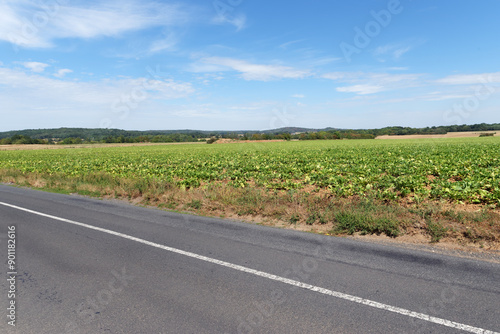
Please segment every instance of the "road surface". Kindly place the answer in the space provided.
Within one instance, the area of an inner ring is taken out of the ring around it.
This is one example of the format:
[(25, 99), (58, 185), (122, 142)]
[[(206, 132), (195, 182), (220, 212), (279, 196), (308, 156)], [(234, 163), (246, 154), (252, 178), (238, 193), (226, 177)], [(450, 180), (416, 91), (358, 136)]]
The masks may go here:
[(134, 206), (125, 203), (43, 192), (0, 185), (0, 219), (2, 319), (0, 333), (324, 333), (500, 333), (500, 265), (491, 263), (406, 249), (211, 218), (193, 216)]

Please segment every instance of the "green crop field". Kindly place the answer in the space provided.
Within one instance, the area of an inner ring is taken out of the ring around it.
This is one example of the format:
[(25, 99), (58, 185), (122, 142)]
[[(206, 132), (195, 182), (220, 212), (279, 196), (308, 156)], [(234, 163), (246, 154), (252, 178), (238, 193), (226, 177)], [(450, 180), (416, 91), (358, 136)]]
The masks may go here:
[(240, 218), (272, 225), (297, 227), (328, 234), (384, 234), (393, 237), (403, 234), (424, 234), (429, 241), (436, 242), (443, 238), (460, 243), (467, 242), (486, 247), (497, 247), (500, 239), (500, 138), (496, 137), (481, 138), (396, 140), (351, 140), (303, 141), (220, 144), (192, 144), (149, 146), (103, 147), (0, 151), (0, 181), (57, 191), (103, 197), (115, 197), (171, 210), (195, 212), (203, 215)]
[(183, 188), (196, 188), (218, 183), (238, 188), (253, 187), (286, 190), (295, 189), (326, 190), (340, 197), (369, 194), (384, 200), (396, 200), (410, 196), (419, 199), (444, 199), (469, 203), (500, 204), (500, 137), (486, 138), (395, 140), (367, 140), (351, 141), (347, 140), (227, 144), (221, 145), (181, 145), (43, 150), (5, 151), (0, 152), (0, 170), (17, 170), (23, 174), (34, 173), (70, 178), (100, 173), (131, 179), (153, 179)]

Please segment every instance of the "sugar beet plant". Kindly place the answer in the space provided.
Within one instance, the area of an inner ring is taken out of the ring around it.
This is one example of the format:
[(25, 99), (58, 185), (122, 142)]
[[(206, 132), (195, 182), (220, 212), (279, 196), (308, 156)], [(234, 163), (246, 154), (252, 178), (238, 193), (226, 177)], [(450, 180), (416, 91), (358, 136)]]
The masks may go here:
[(19, 151), (0, 151), (0, 169), (17, 171), (24, 174), (34, 173), (69, 178), (102, 173), (116, 178), (139, 179), (153, 179), (183, 188), (205, 187), (213, 184), (226, 185), (232, 187), (256, 187), (278, 190), (305, 189), (309, 191), (324, 189), (339, 197), (370, 194), (385, 200), (396, 200), (410, 196), (420, 199), (443, 199), (473, 203), (500, 204), (500, 141), (498, 137), (488, 138), (476, 138), (425, 140), (392, 140), (326, 141), (228, 144), (222, 145), (205, 145), (201, 144), (136, 147), (91, 148)]

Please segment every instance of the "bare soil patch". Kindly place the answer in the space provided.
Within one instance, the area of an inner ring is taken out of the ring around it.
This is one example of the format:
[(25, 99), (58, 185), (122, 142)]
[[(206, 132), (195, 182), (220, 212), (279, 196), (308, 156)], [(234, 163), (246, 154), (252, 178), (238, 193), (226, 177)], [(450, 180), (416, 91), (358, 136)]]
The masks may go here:
[(442, 138), (456, 138), (475, 137), (479, 137), (483, 133), (495, 133), (494, 136), (496, 137), (500, 136), (500, 132), (496, 131), (479, 131), (477, 132), (448, 132), (447, 134), (425, 135), (388, 135), (378, 136), (374, 139), (409, 139)]

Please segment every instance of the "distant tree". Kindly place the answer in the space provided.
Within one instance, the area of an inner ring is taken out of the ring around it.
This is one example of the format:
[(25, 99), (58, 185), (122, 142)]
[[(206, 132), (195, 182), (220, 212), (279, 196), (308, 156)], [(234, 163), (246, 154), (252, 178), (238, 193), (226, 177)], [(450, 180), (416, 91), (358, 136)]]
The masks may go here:
[(82, 138), (68, 137), (69, 138), (64, 138), (59, 144), (69, 145), (72, 144), (82, 144), (83, 140)]
[(288, 140), (287, 141), (291, 139), (291, 134), (289, 133), (281, 133), (280, 135), (279, 133), (279, 138), (284, 140)]
[(212, 144), (214, 143), (219, 139), (215, 136), (213, 136), (209, 138), (206, 142), (208, 144)]

